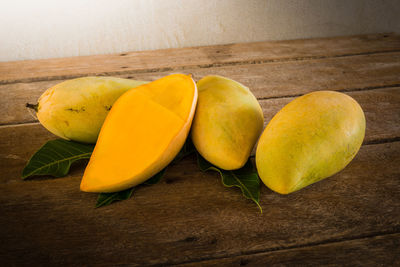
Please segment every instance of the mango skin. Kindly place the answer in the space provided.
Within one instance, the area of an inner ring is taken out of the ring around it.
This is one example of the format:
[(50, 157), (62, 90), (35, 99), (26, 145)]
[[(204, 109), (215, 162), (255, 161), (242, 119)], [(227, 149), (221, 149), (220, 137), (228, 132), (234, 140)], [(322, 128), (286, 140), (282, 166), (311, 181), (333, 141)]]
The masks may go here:
[(41, 124), (48, 130), (54, 134), (64, 139), (87, 143), (95, 143), (103, 123), (109, 111), (116, 100), (129, 89), (136, 87), (147, 82), (119, 78), (111, 77), (83, 77), (65, 81), (54, 86), (46, 90), (38, 100), (37, 117)]
[(199, 93), (197, 107), (191, 131), (191, 138), (198, 152), (208, 161), (218, 167), (225, 170), (232, 170), (241, 168), (247, 161), (254, 146), (263, 129), (263, 123), (264, 119), (262, 110), (256, 98), (247, 87), (233, 80), (219, 76), (206, 76), (197, 83)]
[(317, 91), (302, 96), (292, 101), (279, 111), (269, 123), (260, 138), (256, 152), (256, 164), (259, 175), (264, 184), (272, 190), (282, 194), (287, 194), (298, 190), (323, 179), (333, 175), (346, 167), (355, 156), (359, 150), (364, 138), (366, 125), (364, 113), (359, 104), (351, 97), (342, 93), (330, 91)]

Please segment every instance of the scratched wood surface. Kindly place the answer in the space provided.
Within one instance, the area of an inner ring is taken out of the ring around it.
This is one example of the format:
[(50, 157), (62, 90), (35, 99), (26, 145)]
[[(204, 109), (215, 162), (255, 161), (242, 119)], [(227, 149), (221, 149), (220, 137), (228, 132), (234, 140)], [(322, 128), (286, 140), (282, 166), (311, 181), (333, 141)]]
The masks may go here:
[[(392, 33), (349, 37), (254, 43), (127, 53), (125, 54), (0, 63), (0, 239), (0, 262), (2, 266), (37, 265), (138, 265), (226, 266), (301, 265), (396, 266), (400, 263), (400, 36)], [(44, 129), (23, 105), (27, 102), (35, 102), (40, 94), (49, 87), (69, 78), (92, 75), (109, 75), (150, 81), (175, 72), (192, 73), (196, 80), (207, 74), (220, 74), (237, 80), (248, 86), (259, 100), (267, 123), (278, 110), (297, 96), (316, 90), (333, 90), (345, 92), (357, 100), (364, 110), (367, 121), (366, 139), (356, 158), (340, 173), (295, 193), (285, 196), (274, 193), (264, 186), (261, 190), (261, 205), (264, 211), (261, 215), (254, 204), (244, 199), (238, 190), (223, 187), (216, 173), (201, 173), (198, 169), (194, 157), (189, 157), (169, 169), (163, 180), (157, 185), (138, 189), (132, 199), (95, 210), (96, 195), (78, 191), (84, 163), (76, 165), (67, 177), (55, 179), (33, 179), (26, 181), (19, 179), (22, 169), (31, 155), (45, 142), (55, 137)]]

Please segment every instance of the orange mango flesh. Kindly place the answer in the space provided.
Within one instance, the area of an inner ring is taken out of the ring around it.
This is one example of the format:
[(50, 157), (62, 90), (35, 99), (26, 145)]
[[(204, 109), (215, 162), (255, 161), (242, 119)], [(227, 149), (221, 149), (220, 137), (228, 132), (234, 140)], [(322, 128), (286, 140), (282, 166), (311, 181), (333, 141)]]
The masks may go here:
[(101, 129), (97, 143), (83, 177), (81, 184), (81, 190), (87, 192), (117, 192), (139, 184), (150, 178), (168, 165), (178, 153), (186, 140), (192, 121), (197, 100), (197, 88), (191, 77), (183, 74), (174, 74), (130, 90), (121, 96), (114, 104)]

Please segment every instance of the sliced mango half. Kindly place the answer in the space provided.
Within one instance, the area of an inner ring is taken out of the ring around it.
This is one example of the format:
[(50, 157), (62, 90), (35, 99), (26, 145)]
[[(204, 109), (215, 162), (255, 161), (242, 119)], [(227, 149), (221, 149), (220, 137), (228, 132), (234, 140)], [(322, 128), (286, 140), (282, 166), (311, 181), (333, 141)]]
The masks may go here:
[(117, 192), (137, 185), (147, 180), (167, 166), (179, 152), (183, 145), (189, 132), (194, 115), (197, 101), (197, 87), (190, 75), (174, 74), (135, 88), (124, 93), (114, 104), (106, 118), (101, 130), (94, 150), (84, 173), (80, 187), (83, 192)]

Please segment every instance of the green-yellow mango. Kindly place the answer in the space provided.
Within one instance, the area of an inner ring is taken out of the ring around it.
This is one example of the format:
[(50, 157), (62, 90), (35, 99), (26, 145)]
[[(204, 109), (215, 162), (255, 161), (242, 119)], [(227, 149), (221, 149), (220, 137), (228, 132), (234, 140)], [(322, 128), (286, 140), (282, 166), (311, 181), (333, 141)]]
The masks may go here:
[(114, 102), (124, 93), (130, 89), (146, 83), (147, 82), (111, 77), (83, 77), (64, 81), (46, 90), (39, 99), (37, 105), (27, 105), (35, 108), (37, 117), (41, 124), (48, 130), (54, 134), (64, 139), (87, 143), (95, 143), (103, 123)]
[(363, 111), (359, 104), (351, 97), (342, 93), (331, 91), (317, 91), (299, 97), (288, 104), (277, 113), (269, 123), (260, 138), (256, 152), (256, 164), (259, 175), (265, 185), (274, 191), (283, 194), (287, 194), (298, 190), (311, 184), (333, 175), (343, 169), (355, 157), (364, 139), (366, 123)]
[(240, 168), (246, 163), (255, 144), (263, 129), (263, 112), (256, 98), (247, 87), (233, 80), (219, 76), (206, 76), (197, 83), (199, 93), (197, 106), (191, 132), (191, 138), (198, 152), (208, 161), (221, 169), (232, 170)]

